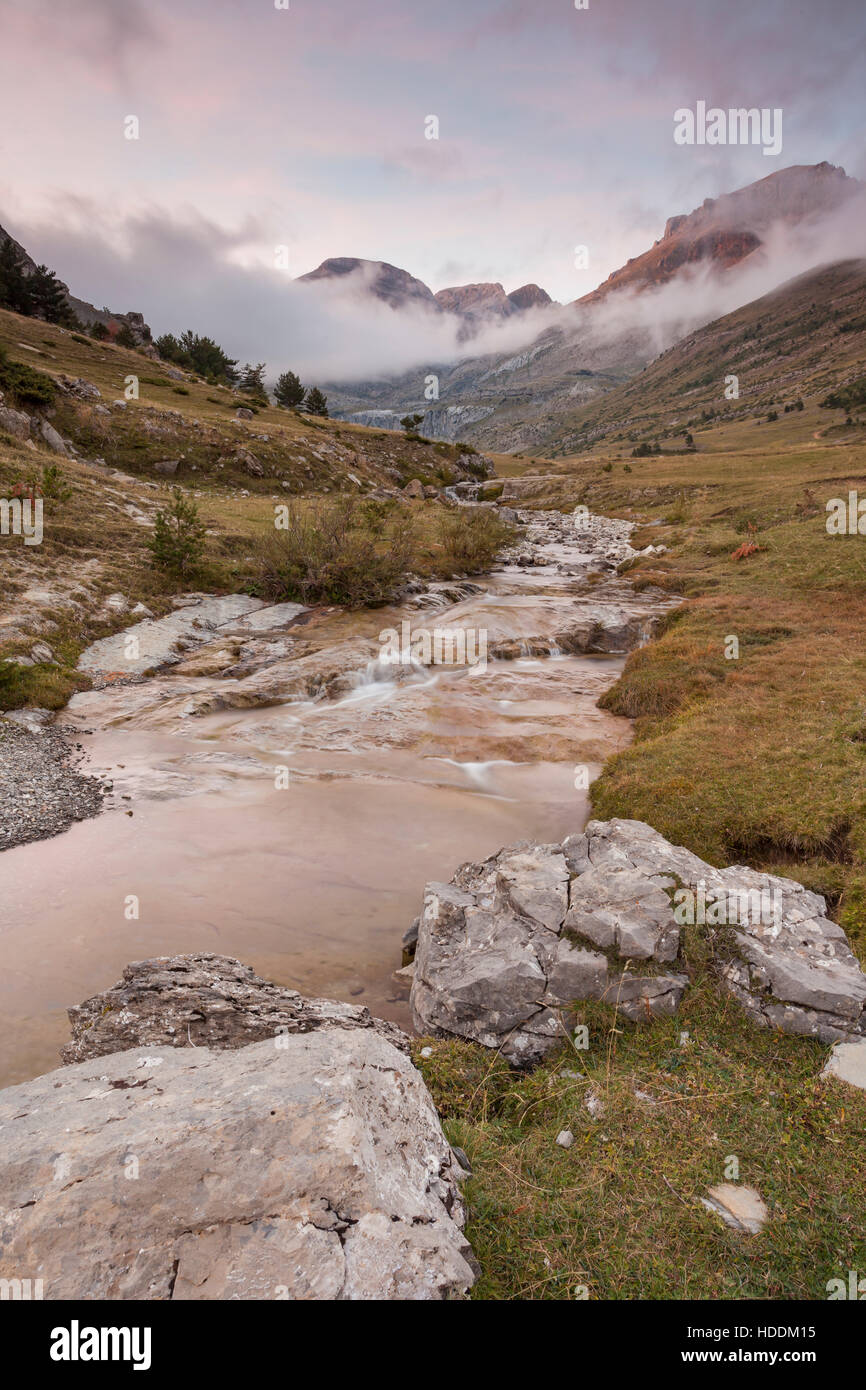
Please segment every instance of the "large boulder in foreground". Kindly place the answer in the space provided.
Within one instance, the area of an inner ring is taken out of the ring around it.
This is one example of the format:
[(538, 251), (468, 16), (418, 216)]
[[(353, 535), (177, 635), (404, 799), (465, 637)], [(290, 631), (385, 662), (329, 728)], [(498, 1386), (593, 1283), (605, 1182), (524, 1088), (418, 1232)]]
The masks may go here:
[(421, 1077), (407, 1057), (374, 1030), (328, 1028), (227, 1050), (161, 1047), (121, 1052), (70, 1066), (0, 1093), (0, 1278), (42, 1280), (45, 1299), (439, 1299), (462, 1296), (474, 1280), (472, 1255), (462, 1233), (463, 1209), (457, 1181), (462, 1175)]
[(719, 938), (720, 980), (758, 1024), (831, 1041), (866, 1035), (866, 979), (840, 927), (827, 918), (825, 900), (793, 881), (739, 866), (717, 870), (639, 821), (589, 822), (585, 832), (557, 844), (518, 844), (481, 863), (464, 865), (449, 884), (428, 884), (419, 924), (411, 1002), (414, 1024), (420, 1032), (463, 1037), (500, 1050), (516, 1065), (531, 1065), (566, 1034), (562, 1011), (579, 1000), (609, 1001), (631, 1020), (642, 1021), (675, 1011), (689, 982), (682, 960), (682, 928), (688, 923)]
[(251, 968), (232, 958), (207, 952), (144, 960), (126, 965), (120, 983), (67, 1010), (74, 1039), (61, 1049), (61, 1059), (68, 1064), (140, 1046), (234, 1048), (287, 1034), (308, 1033), (321, 1028), (372, 1029), (402, 1051), (408, 1051), (408, 1039), (397, 1026), (374, 1018), (366, 1008), (324, 999), (311, 999), (257, 976)]

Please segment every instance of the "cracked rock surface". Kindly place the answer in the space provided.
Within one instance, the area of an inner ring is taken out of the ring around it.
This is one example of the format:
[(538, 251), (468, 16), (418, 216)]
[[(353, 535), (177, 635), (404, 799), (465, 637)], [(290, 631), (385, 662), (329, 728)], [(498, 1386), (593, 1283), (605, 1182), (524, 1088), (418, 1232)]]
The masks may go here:
[(125, 967), (120, 983), (67, 1010), (74, 1038), (60, 1050), (63, 1062), (72, 1063), (140, 1046), (238, 1048), (257, 1041), (322, 1029), (370, 1029), (401, 1050), (408, 1052), (408, 1039), (396, 1025), (374, 1018), (367, 1008), (325, 999), (312, 999), (257, 976), (251, 968), (232, 958), (206, 952), (135, 961)]
[(757, 1024), (830, 1041), (866, 1035), (866, 979), (840, 927), (827, 918), (825, 900), (794, 881), (736, 865), (719, 871), (639, 821), (591, 821), (583, 834), (568, 837), (562, 844), (518, 844), (481, 863), (463, 865), (449, 884), (429, 883), (419, 924), (411, 1002), (414, 1023), (420, 1032), (463, 1037), (500, 1050), (515, 1065), (531, 1065), (566, 1034), (562, 1011), (579, 1000), (604, 999), (635, 1022), (675, 1012), (689, 981), (681, 958), (682, 893), (691, 892), (696, 912), (703, 898), (725, 904), (720, 922), (706, 911), (696, 928), (718, 938), (719, 978)]
[(88, 1060), (0, 1092), (0, 1278), (42, 1278), (45, 1299), (225, 1300), (230, 1299), (442, 1299), (463, 1296), (474, 1280), (474, 1261), (462, 1231), (464, 1212), (457, 1180), (463, 1176), (420, 1075), (407, 1058), (373, 1028), (327, 1029), (229, 1050), (145, 1048)]

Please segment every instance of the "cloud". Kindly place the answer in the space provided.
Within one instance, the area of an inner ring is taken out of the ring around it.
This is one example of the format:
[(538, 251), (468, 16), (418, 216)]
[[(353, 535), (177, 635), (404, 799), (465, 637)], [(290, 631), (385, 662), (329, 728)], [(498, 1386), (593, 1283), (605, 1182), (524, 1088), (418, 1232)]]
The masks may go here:
[(548, 310), (488, 327), (469, 345), (461, 339), (462, 320), (418, 306), (395, 311), (365, 292), (364, 276), (349, 276), (336, 281), (301, 283), (279, 270), (239, 264), (233, 257), (261, 231), (251, 219), (230, 231), (190, 212), (183, 220), (154, 209), (95, 233), (99, 212), (85, 199), (78, 199), (73, 220), (14, 227), (14, 234), (34, 256), (57, 268), (76, 296), (120, 311), (141, 310), (156, 335), (188, 329), (214, 337), (230, 355), (244, 361), (267, 361), (270, 379), (285, 369), (297, 370), (308, 382), (375, 378), (487, 352), (510, 352), (553, 319)]
[(738, 265), (721, 274), (708, 262), (685, 268), (665, 285), (641, 293), (625, 292), (613, 293), (579, 316), (579, 333), (601, 345), (617, 343), (630, 334), (642, 334), (654, 356), (692, 331), (767, 294), (789, 280), (823, 265), (850, 259), (866, 259), (866, 189), (830, 213), (792, 226), (782, 221), (773, 222), (762, 235), (762, 245)]
[(238, 255), (261, 238), (262, 227), (251, 217), (229, 230), (191, 211), (181, 218), (155, 208), (94, 231), (99, 222), (98, 210), (86, 197), (65, 208), (72, 219), (10, 229), (33, 255), (55, 267), (77, 296), (117, 310), (140, 309), (156, 334), (190, 329), (213, 336), (233, 358), (267, 363), (269, 379), (290, 368), (308, 382), (366, 381), (458, 363), (467, 358), (508, 355), (524, 349), (548, 328), (562, 328), (574, 341), (584, 366), (593, 352), (597, 366), (626, 338), (637, 335), (652, 356), (692, 330), (769, 292), (784, 281), (824, 263), (866, 255), (866, 191), (828, 216), (792, 227), (778, 222), (763, 235), (763, 246), (738, 267), (722, 275), (706, 264), (686, 269), (663, 287), (639, 294), (613, 293), (589, 311), (552, 306), (486, 324), (468, 341), (461, 319), (417, 304), (395, 310), (368, 294), (364, 273), (315, 282), (299, 282), (280, 270), (239, 262)]

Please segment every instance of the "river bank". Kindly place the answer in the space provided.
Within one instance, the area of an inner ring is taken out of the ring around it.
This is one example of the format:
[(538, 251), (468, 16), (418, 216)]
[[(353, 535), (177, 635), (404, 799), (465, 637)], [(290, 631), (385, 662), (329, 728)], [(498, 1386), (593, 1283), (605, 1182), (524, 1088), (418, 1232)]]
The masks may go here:
[[(554, 840), (581, 828), (589, 813), (588, 788), (607, 757), (630, 739), (629, 721), (598, 709), (598, 699), (620, 674), (626, 649), (646, 639), (668, 601), (660, 594), (635, 595), (615, 568), (631, 555), (628, 522), (526, 513), (523, 536), (489, 577), (425, 586), (399, 607), (352, 613), (229, 599), (186, 601), (166, 623), (169, 637), (183, 643), (157, 675), (142, 677), (138, 658), (124, 656), (124, 633), (86, 650), (79, 661), (96, 688), (75, 695), (56, 723), (86, 749), (88, 770), (108, 787), (104, 813), (53, 840), (19, 847), (5, 857), (11, 888), (2, 912), (7, 970), (2, 989), (4, 1082), (21, 1080), (51, 1066), (66, 1036), (65, 1006), (110, 984), (129, 960), (209, 949), (244, 959), (264, 976), (304, 992), (367, 1004), (375, 1014), (408, 1025), (407, 986), (394, 981), (401, 935), (414, 916), (425, 881), (450, 875), (462, 861), (526, 836)], [(405, 623), (415, 635), (440, 632), (484, 634), (486, 669), (456, 662), (387, 665), (379, 635)], [(159, 623), (142, 626), (157, 644)]]

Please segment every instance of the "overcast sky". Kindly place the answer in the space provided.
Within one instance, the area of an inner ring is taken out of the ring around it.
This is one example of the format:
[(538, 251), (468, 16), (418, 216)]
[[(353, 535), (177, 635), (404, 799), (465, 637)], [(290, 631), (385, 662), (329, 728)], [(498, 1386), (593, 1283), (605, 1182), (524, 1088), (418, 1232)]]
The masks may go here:
[[(588, 291), (661, 235), (666, 217), (793, 163), (833, 162), (866, 177), (866, 6), (862, 0), (0, 0), (0, 221), (80, 295), (118, 309), (141, 308), (157, 330), (186, 327), (187, 313), (198, 307), (206, 331), (208, 284), (203, 267), (196, 301), (196, 263), (274, 268), (274, 246), (289, 246), (289, 274), (307, 272), (327, 256), (356, 255), (409, 269), (435, 289), (475, 280), (501, 280), (508, 291), (528, 281), (566, 302)], [(782, 107), (784, 148), (769, 159), (759, 147), (679, 146), (673, 140), (673, 112), (702, 100), (718, 106)], [(140, 120), (140, 139), (124, 139), (124, 118)], [(425, 117), (439, 117), (439, 140), (425, 139)], [(589, 267), (575, 269), (574, 246), (589, 247)], [(185, 322), (163, 322), (174, 296)], [(152, 282), (157, 266), (163, 282), (157, 295)]]

